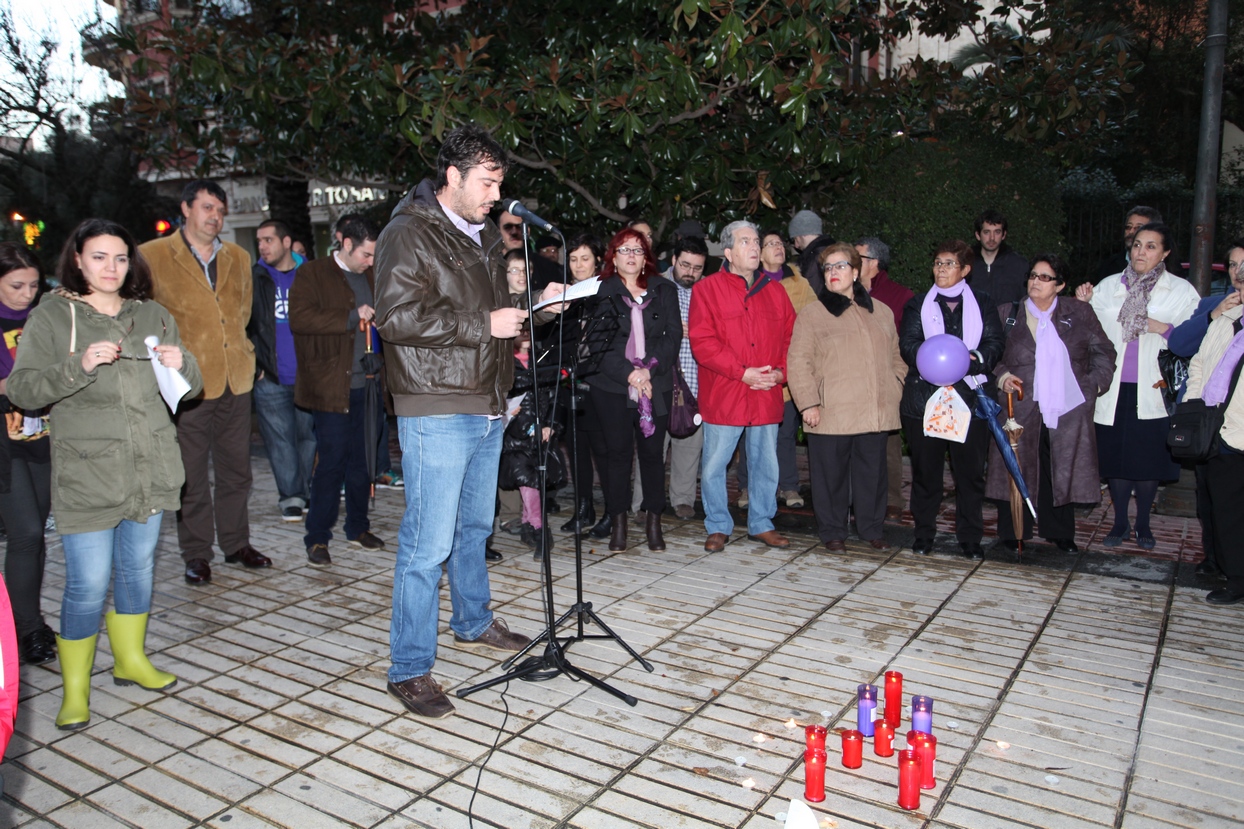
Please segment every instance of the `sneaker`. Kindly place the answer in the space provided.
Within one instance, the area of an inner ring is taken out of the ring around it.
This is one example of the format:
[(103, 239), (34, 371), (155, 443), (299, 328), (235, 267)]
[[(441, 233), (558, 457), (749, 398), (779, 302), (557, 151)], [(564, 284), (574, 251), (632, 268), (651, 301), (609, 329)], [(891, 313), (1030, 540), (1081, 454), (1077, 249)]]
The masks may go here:
[(454, 707), (439, 685), (427, 674), (397, 683), (387, 682), (387, 692), (395, 698), (409, 711), (417, 716), (432, 719), (441, 719), (454, 713)]
[(800, 508), (804, 507), (805, 503), (797, 490), (793, 491), (785, 491), (780, 493), (788, 508)]
[(360, 547), (366, 550), (373, 551), (383, 550), (385, 546), (384, 542), (368, 531), (364, 531), (356, 537), (348, 539), (348, 543), (354, 546)]
[(289, 522), (297, 522), (302, 520), (304, 515), (303, 508), (298, 506), (289, 506), (282, 509), (281, 515), (282, 521)]
[(495, 617), (491, 625), (480, 636), (473, 640), (467, 640), (460, 637), (455, 633), (454, 642), (458, 647), (471, 649), (484, 648), (508, 652), (517, 652), (526, 647), (531, 641), (527, 636), (510, 632), (505, 622), (499, 617)]
[(404, 489), (404, 482), (402, 474), (395, 470), (390, 470), (378, 475), (375, 482), (377, 489)]
[(748, 493), (747, 489), (740, 489), (736, 504), (738, 508), (743, 509), (747, 508), (749, 503)]
[(308, 562), (311, 566), (322, 567), (331, 565), (332, 561), (329, 552), (328, 545), (321, 543), (311, 545), (307, 549), (307, 556)]

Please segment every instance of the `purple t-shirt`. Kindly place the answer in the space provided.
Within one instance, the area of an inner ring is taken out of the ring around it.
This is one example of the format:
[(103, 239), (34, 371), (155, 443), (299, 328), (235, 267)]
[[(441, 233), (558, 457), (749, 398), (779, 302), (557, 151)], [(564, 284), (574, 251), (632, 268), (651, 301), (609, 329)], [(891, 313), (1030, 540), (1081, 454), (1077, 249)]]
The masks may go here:
[(293, 337), (289, 327), (288, 314), (289, 293), (295, 277), (296, 268), (285, 272), (277, 270), (265, 262), (261, 262), (275, 283), (275, 341), (278, 381), (282, 385), (291, 385), (295, 384), (297, 363), (295, 354)]

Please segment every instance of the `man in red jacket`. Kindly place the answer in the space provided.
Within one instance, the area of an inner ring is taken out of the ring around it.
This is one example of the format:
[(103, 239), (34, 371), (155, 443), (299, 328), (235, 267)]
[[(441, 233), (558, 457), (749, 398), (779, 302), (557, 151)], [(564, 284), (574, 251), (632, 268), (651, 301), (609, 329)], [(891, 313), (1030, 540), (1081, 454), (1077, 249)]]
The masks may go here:
[(755, 224), (737, 220), (722, 229), (723, 269), (699, 281), (692, 290), (688, 327), (693, 355), (699, 366), (699, 406), (704, 425), (701, 489), (707, 535), (705, 551), (722, 551), (734, 527), (726, 496), (726, 468), (741, 436), (745, 435), (749, 483), (748, 536), (772, 547), (787, 547), (790, 542), (774, 529), (778, 475), (776, 439), (784, 408), (782, 388), (786, 375), (786, 359), (796, 314), (785, 289), (760, 272), (760, 237)]

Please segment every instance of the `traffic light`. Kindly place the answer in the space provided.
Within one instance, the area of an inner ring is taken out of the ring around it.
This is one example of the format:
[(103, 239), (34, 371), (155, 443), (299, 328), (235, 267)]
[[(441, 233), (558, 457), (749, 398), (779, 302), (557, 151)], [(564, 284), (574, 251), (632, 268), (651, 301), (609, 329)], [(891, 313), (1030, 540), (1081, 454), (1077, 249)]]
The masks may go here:
[(171, 230), (173, 226), (171, 222), (166, 219), (160, 218), (155, 223), (155, 228), (156, 232), (159, 236), (163, 236)]

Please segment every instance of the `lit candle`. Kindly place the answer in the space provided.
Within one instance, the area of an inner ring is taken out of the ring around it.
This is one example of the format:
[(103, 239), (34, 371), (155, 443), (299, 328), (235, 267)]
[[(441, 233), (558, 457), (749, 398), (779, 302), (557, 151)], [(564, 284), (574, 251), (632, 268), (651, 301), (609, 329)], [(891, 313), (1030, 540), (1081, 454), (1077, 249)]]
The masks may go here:
[(912, 730), (931, 734), (931, 725), (934, 700), (927, 696), (912, 696)]
[(860, 684), (857, 689), (857, 727), (863, 736), (873, 736), (873, 723), (877, 702), (877, 687), (870, 684)]
[(911, 732), (917, 735), (914, 748), (920, 761), (920, 789), (932, 789), (936, 787), (935, 774), (936, 745), (937, 741), (935, 736), (922, 732)]
[(884, 718), (879, 718), (874, 721), (874, 751), (877, 756), (886, 757), (892, 756), (894, 752), (893, 745), (893, 739), (895, 735), (895, 731)]
[(805, 727), (806, 750), (826, 750), (826, 739), (828, 731), (827, 727), (820, 725), (809, 725)]
[(862, 754), (863, 736), (859, 730), (843, 730), (842, 735), (842, 763), (845, 768), (856, 769), (862, 767)]
[(884, 715), (886, 720), (896, 732), (901, 723), (901, 716), (903, 685), (903, 675), (897, 671), (887, 671), (884, 676), (885, 680), (885, 692)]
[(898, 805), (905, 810), (917, 810), (920, 805), (921, 790), (919, 785), (920, 779), (920, 761), (915, 751), (910, 749), (898, 751), (898, 770), (899, 774), (898, 789)]
[(823, 749), (805, 750), (805, 800), (812, 802), (822, 802), (825, 798), (824, 784), (827, 759), (827, 752)]

